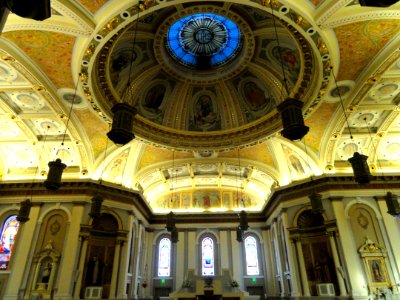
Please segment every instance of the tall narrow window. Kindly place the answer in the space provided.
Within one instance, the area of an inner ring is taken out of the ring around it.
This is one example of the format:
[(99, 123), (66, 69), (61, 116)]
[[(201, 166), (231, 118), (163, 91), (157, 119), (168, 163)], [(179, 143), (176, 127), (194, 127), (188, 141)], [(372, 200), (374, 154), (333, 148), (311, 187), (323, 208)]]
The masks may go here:
[(205, 276), (212, 276), (215, 274), (214, 267), (214, 260), (215, 262), (214, 255), (214, 243), (212, 239), (213, 238), (207, 237), (202, 240), (202, 275)]
[(258, 259), (257, 247), (257, 243), (256, 239), (252, 236), (249, 236), (245, 238), (245, 249), (246, 263), (246, 267), (247, 275), (260, 275)]
[(0, 248), (0, 270), (4, 270), (8, 269), (8, 267), (11, 256), (14, 243), (19, 227), (19, 223), (16, 219), (16, 215), (12, 215), (5, 220), (2, 227), (1, 231)]
[(158, 256), (158, 276), (162, 277), (166, 277), (170, 276), (171, 255), (171, 240), (168, 238), (162, 238), (159, 243)]

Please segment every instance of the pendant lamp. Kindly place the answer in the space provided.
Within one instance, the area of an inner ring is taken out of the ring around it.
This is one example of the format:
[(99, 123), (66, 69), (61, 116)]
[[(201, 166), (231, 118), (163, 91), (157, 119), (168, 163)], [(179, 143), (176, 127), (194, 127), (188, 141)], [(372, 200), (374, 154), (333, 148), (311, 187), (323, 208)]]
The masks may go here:
[(315, 192), (313, 192), (309, 197), (309, 198), (311, 202), (311, 208), (312, 206), (311, 212), (314, 214), (322, 214), (324, 211), (322, 203), (322, 195)]
[(89, 216), (93, 218), (97, 218), (101, 216), (101, 212), (102, 204), (104, 200), (102, 196), (100, 194), (96, 194), (91, 200), (91, 210), (89, 214)]
[(398, 2), (398, 0), (359, 0), (359, 4), (362, 6), (373, 7), (388, 7)]
[(48, 163), (49, 169), (48, 175), (46, 180), (44, 182), (44, 186), (49, 190), (55, 191), (59, 189), (61, 185), (61, 181), (63, 172), (67, 165), (63, 163), (62, 164), (61, 159), (58, 158), (54, 161), (52, 161)]
[(168, 230), (166, 231), (172, 232), (172, 231), (175, 227), (176, 219), (175, 221), (175, 216), (172, 211), (167, 215), (166, 227), (164, 227)]
[[(360, 184), (364, 184), (369, 183), (372, 177), (367, 162), (368, 156), (355, 152), (352, 157), (348, 159), (352, 167), (355, 180), (357, 182)], [(333, 71), (333, 67), (331, 67), (331, 71), (335, 82), (336, 90), (338, 94), (342, 110), (344, 114), (347, 125), (350, 135), (351, 140), (354, 140), (352, 135), (350, 126), (344, 106), (342, 97), (340, 89), (337, 83), (336, 77)]]
[(16, 219), (21, 223), (25, 223), (25, 222), (29, 221), (29, 216), (32, 205), (32, 202), (28, 199), (26, 199), (26, 200), (20, 203), (20, 208), (17, 215)]
[[(309, 132), (309, 127), (305, 126), (302, 111), (303, 102), (297, 99), (289, 97), (279, 104), (277, 108), (281, 115), (283, 129), (281, 132), (282, 136), (292, 141), (300, 140)], [(279, 60), (283, 79), (282, 89), (283, 87), (288, 92), (287, 80), (282, 58), (281, 48), (280, 44), (274, 12), (271, 0), (270, 6), (275, 34), (279, 56)]]
[(111, 130), (107, 134), (108, 138), (116, 144), (120, 145), (124, 145), (128, 143), (135, 138), (133, 131), (133, 121), (136, 114), (136, 109), (130, 105), (126, 103), (118, 103), (112, 107), (111, 111), (113, 112), (113, 117), (112, 126)]
[(171, 239), (172, 243), (177, 243), (179, 240), (178, 235), (178, 231), (176, 227), (173, 227), (172, 231), (171, 232)]
[(387, 205), (388, 211), (388, 213), (394, 216), (400, 216), (400, 206), (398, 201), (398, 197), (390, 192), (387, 192), (385, 199)]
[(243, 210), (240, 212), (239, 219), (239, 227), (242, 231), (246, 231), (249, 227), (248, 222), (248, 217), (247, 213)]
[(369, 183), (371, 179), (373, 176), (371, 175), (369, 167), (367, 162), (368, 156), (355, 152), (353, 156), (354, 157), (349, 158), (348, 160), (351, 164), (356, 182), (363, 184)]
[(132, 50), (129, 71), (127, 84), (124, 91), (122, 93), (122, 98), (121, 96), (122, 103), (118, 103), (113, 106), (111, 110), (113, 114), (112, 126), (111, 130), (107, 134), (108, 138), (116, 144), (119, 145), (124, 145), (128, 143), (135, 138), (133, 131), (133, 124), (135, 116), (137, 113), (136, 109), (130, 104), (126, 103), (129, 88), (131, 84), (131, 77), (133, 61), (136, 56), (135, 53), (135, 46), (138, 27), (139, 20), (140, 4), (137, 7), (137, 15), (134, 32), (134, 36), (132, 42)]
[[(44, 183), (45, 187), (50, 190), (55, 191), (59, 189), (61, 185), (61, 181), (63, 172), (66, 167), (66, 164), (62, 163), (61, 159), (57, 158), (56, 160), (48, 163), (49, 169), (48, 175), (46, 180)], [(79, 74), (74, 93), (71, 103), (71, 106), (69, 112), (61, 145), (56, 154), (57, 155), (64, 144), (68, 127), (69, 122), (71, 118), (72, 111), (77, 95), (77, 91), (82, 74)]]
[(292, 98), (287, 98), (281, 103), (277, 107), (281, 115), (283, 125), (283, 129), (281, 132), (282, 136), (292, 141), (300, 140), (309, 132), (309, 127), (304, 125), (304, 121), (302, 111), (303, 102), (299, 100)]
[(239, 242), (243, 242), (243, 232), (240, 228), (239, 226), (237, 227), (236, 228), (236, 240)]

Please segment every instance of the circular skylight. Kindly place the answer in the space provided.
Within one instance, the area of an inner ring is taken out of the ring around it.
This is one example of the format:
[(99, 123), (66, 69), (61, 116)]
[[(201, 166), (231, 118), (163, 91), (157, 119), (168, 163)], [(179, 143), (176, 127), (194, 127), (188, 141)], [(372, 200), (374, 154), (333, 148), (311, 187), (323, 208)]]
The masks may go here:
[(187, 16), (179, 20), (172, 24), (167, 33), (167, 47), (171, 55), (179, 62), (187, 66), (206, 70), (216, 66), (222, 65), (233, 59), (239, 51), (242, 44), (241, 33), (237, 25), (232, 21), (222, 16), (211, 13), (199, 13)]

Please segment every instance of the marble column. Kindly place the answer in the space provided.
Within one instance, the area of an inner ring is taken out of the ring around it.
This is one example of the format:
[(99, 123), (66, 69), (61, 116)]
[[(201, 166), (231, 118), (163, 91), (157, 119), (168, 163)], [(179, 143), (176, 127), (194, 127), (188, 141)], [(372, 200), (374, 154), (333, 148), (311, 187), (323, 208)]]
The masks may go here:
[(307, 273), (305, 265), (303, 253), (302, 249), (302, 245), (300, 239), (296, 239), (296, 246), (298, 259), (300, 272), (302, 285), (303, 291), (303, 296), (308, 297), (310, 296), (310, 289), (309, 287)]
[(267, 279), (266, 288), (266, 293), (267, 297), (277, 296), (276, 286), (275, 283), (274, 285), (276, 273), (275, 275), (275, 270), (273, 266), (273, 258), (272, 256), (274, 252), (273, 248), (272, 248), (270, 232), (270, 228), (266, 228), (268, 229), (262, 231), (262, 235), (265, 242), (264, 245), (264, 250), (266, 254), (266, 263), (265, 267), (266, 271), (266, 281)]
[(39, 215), (40, 213), (41, 203), (33, 203), (29, 216), (30, 220), (25, 223), (21, 224), (17, 235), (17, 239), (13, 255), (11, 258), (9, 270), (12, 272), (12, 278), (8, 281), (6, 289), (4, 295), (3, 300), (16, 300), (18, 297), (18, 292), (21, 287), (23, 278), (25, 274), (27, 267), (28, 269), (27, 263), (29, 255), (31, 255), (32, 247), (35, 243), (33, 239), (35, 232), (36, 227), (35, 225), (38, 221)]
[(71, 212), (71, 221), (69, 225), (69, 229), (66, 236), (66, 244), (64, 248), (64, 253), (68, 254), (62, 256), (62, 260), (60, 264), (59, 281), (58, 289), (56, 296), (57, 299), (63, 299), (68, 300), (72, 298), (73, 288), (74, 278), (75, 280), (74, 267), (76, 266), (76, 262), (79, 258), (79, 239), (80, 225), (83, 217), (84, 211), (84, 205), (81, 203), (74, 205)]
[(336, 245), (334, 232), (329, 232), (329, 240), (332, 252), (333, 259), (335, 267), (338, 283), (339, 288), (340, 296), (346, 296), (347, 294), (344, 280), (343, 275), (339, 270), (343, 270), (342, 266), (341, 266), (337, 249)]
[(368, 292), (367, 283), (364, 274), (365, 274), (361, 264), (360, 256), (359, 256), (357, 247), (356, 247), (352, 233), (352, 229), (348, 220), (348, 218), (345, 214), (345, 211), (342, 197), (331, 197), (330, 199), (331, 201), (333, 212), (335, 216), (339, 233), (340, 240), (342, 244), (346, 251), (343, 251), (344, 260), (349, 274), (348, 278), (351, 289), (351, 297), (356, 298), (363, 299), (368, 296)]
[[(397, 255), (400, 248), (400, 239), (398, 238), (400, 235), (400, 231), (399, 220), (397, 216), (393, 216), (387, 213), (388, 208), (384, 196), (380, 197), (375, 197), (382, 216), (381, 222), (383, 223), (384, 227), (382, 231), (386, 231), (386, 234), (383, 233), (383, 237), (385, 241), (387, 252), (388, 250), (388, 258), (393, 271), (394, 280), (396, 283), (400, 283), (400, 256)], [(399, 286), (394, 286), (394, 293), (399, 293)]]
[[(293, 247), (291, 247), (291, 243), (289, 238), (288, 237), (288, 233), (286, 233), (282, 238), (286, 246), (288, 258), (289, 268), (288, 272), (290, 272), (291, 292), (290, 296), (296, 297), (301, 295), (300, 289), (298, 285), (298, 283), (296, 279), (298, 277), (297, 270), (295, 262), (295, 255)], [(288, 223), (286, 210), (281, 214), (281, 218), (284, 229), (286, 232), (286, 229), (290, 227)]]
[[(132, 226), (128, 226), (130, 227), (130, 231), (127, 235), (127, 241), (123, 244), (121, 249), (120, 270), (121, 270), (118, 283), (117, 292), (117, 298), (120, 299), (127, 299), (128, 297), (126, 292), (127, 288), (127, 277), (130, 270), (128, 270), (131, 253), (130, 249), (132, 249), (133, 245), (131, 244), (132, 240)], [(133, 223), (133, 215), (131, 214), (128, 221), (128, 225)]]
[(81, 245), (81, 250), (79, 260), (78, 271), (77, 269), (78, 276), (76, 280), (76, 284), (74, 294), (74, 299), (80, 299), (80, 292), (82, 285), (83, 273), (85, 266), (85, 262), (88, 245), (88, 240), (89, 236), (87, 235), (83, 235), (80, 237), (82, 242)]
[(113, 263), (112, 275), (110, 289), (109, 299), (115, 299), (116, 295), (117, 277), (118, 279), (119, 271), (119, 266), (120, 256), (121, 246), (123, 245), (123, 241), (121, 240), (117, 240), (117, 243), (116, 243), (114, 256)]

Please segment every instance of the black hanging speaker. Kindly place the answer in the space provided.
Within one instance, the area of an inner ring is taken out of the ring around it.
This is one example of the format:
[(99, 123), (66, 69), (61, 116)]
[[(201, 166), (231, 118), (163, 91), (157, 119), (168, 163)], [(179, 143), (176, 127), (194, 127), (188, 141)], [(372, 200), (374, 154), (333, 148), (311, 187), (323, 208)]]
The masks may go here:
[(292, 141), (299, 140), (306, 135), (309, 130), (309, 127), (305, 126), (303, 117), (302, 110), (303, 102), (299, 100), (292, 98), (287, 98), (281, 103), (277, 107), (281, 115), (283, 127), (283, 129), (281, 132), (282, 136)]
[(359, 0), (359, 4), (362, 6), (375, 7), (388, 7), (398, 2), (398, 0)]
[(388, 213), (394, 216), (396, 216), (400, 215), (400, 207), (397, 196), (392, 194), (391, 192), (387, 192), (387, 196), (386, 194), (385, 199), (387, 205), (388, 211)]
[(130, 142), (135, 137), (133, 131), (132, 132), (134, 118), (137, 112), (135, 108), (128, 104), (124, 103), (118, 103), (112, 107), (113, 118), (111, 130), (107, 134), (108, 138), (116, 144), (124, 145)]
[(353, 156), (347, 160), (351, 163), (355, 179), (355, 181), (361, 184), (364, 184), (369, 183), (372, 177), (369, 167), (367, 162), (368, 156), (355, 152)]
[(24, 18), (28, 18), (40, 21), (44, 20), (51, 17), (51, 5), (50, 0), (33, 0), (35, 1), (29, 0), (0, 0), (0, 5), (6, 8), (15, 14), (19, 16)]
[(101, 216), (101, 212), (102, 204), (104, 200), (102, 196), (100, 194), (96, 194), (91, 200), (91, 210), (89, 214), (90, 217), (95, 218), (99, 217)]
[(238, 226), (236, 229), (236, 240), (239, 242), (243, 242), (243, 232)]
[(311, 212), (315, 214), (322, 214), (324, 211), (322, 203), (322, 195), (319, 194), (314, 192), (309, 197), (311, 204), (312, 207)]
[(178, 235), (178, 231), (176, 227), (172, 227), (174, 228), (171, 231), (171, 239), (172, 243), (177, 243), (179, 240)]
[(18, 214), (16, 218), (20, 223), (24, 223), (28, 221), (29, 220), (29, 216), (32, 205), (32, 202), (28, 199), (26, 199), (26, 200), (20, 203), (20, 208)]
[(63, 171), (66, 167), (66, 165), (60, 161), (62, 160), (58, 158), (54, 161), (52, 161), (48, 163), (49, 169), (48, 175), (46, 181), (44, 181), (44, 186), (48, 189), (54, 191), (58, 190), (61, 185), (61, 180), (63, 172)]
[(239, 228), (243, 231), (247, 230), (249, 228), (248, 221), (247, 213), (243, 210), (242, 210), (239, 216)]
[(166, 226), (167, 231), (172, 232), (173, 228), (175, 228), (175, 222), (176, 224), (175, 217), (172, 211), (167, 215)]

